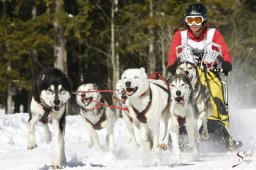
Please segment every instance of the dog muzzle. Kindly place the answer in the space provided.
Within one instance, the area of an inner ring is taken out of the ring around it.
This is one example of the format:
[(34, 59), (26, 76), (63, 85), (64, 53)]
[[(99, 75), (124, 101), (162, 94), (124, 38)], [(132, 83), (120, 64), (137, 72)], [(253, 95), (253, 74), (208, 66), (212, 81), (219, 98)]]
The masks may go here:
[(83, 98), (82, 99), (82, 103), (86, 106), (87, 106), (92, 102), (93, 98), (94, 97), (90, 97), (86, 98), (87, 97)]
[(184, 106), (184, 97), (180, 96), (175, 98), (176, 103), (181, 105)]
[(138, 87), (132, 88), (128, 87), (130, 88), (126, 88), (126, 94), (129, 96), (133, 95), (138, 89)]
[(59, 111), (60, 107), (60, 105), (56, 105), (52, 107), (52, 110), (55, 111)]

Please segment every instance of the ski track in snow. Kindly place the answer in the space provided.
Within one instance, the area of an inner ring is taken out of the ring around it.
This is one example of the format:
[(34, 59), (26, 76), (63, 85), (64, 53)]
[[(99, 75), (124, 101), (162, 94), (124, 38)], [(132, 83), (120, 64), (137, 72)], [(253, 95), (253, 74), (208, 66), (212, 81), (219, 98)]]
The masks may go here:
[[(104, 129), (99, 131), (99, 137), (100, 141), (103, 146), (103, 152), (87, 147), (87, 142), (89, 138), (88, 132), (79, 115), (73, 116), (67, 116), (65, 140), (65, 151), (67, 160), (67, 164), (63, 169), (81, 170), (88, 169), (139, 169), (155, 170), (162, 169), (177, 169), (204, 170), (251, 169), (256, 169), (256, 109), (247, 109), (243, 110), (231, 111), (231, 127), (234, 138), (243, 142), (243, 147), (236, 151), (222, 152), (217, 152), (211, 147), (210, 143), (205, 142), (200, 145), (201, 155), (196, 161), (192, 157), (192, 153), (181, 152), (182, 161), (182, 165), (175, 165), (171, 151), (169, 150), (157, 154), (150, 152), (146, 153), (133, 148), (127, 143), (127, 131), (122, 119), (118, 119), (115, 125), (115, 132), (116, 150), (111, 153), (104, 142), (106, 133)], [(51, 169), (51, 164), (54, 147), (53, 141), (46, 145), (44, 139), (43, 127), (37, 126), (36, 132), (37, 148), (31, 150), (27, 150), (27, 127), (28, 113), (22, 113), (11, 115), (5, 115), (0, 112), (0, 164), (1, 170), (46, 170)], [(50, 129), (53, 133), (53, 139), (55, 135), (52, 130), (52, 126), (50, 123)], [(237, 156), (238, 151), (243, 158)], [(161, 133), (164, 127), (161, 124)], [(242, 155), (242, 153), (247, 153), (247, 156)], [(232, 165), (240, 164), (233, 168)]]

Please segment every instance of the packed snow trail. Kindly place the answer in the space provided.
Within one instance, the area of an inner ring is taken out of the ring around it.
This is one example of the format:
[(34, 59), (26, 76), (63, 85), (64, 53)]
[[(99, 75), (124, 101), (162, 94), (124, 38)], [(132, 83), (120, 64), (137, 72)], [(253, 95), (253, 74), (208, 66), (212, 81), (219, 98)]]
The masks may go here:
[[(200, 146), (201, 151), (200, 156), (197, 160), (193, 160), (191, 153), (181, 152), (183, 164), (179, 165), (172, 164), (174, 161), (170, 150), (156, 154), (150, 152), (146, 153), (142, 152), (131, 147), (127, 142), (127, 132), (126, 127), (122, 119), (118, 119), (115, 125), (115, 131), (116, 151), (112, 153), (108, 151), (107, 147), (104, 143), (106, 132), (104, 129), (99, 131), (100, 142), (103, 146), (103, 152), (87, 147), (87, 142), (89, 138), (88, 132), (81, 119), (80, 116), (67, 116), (65, 140), (65, 149), (67, 161), (67, 165), (64, 169), (73, 169), (77, 170), (92, 169), (145, 169), (149, 170), (158, 169), (170, 169), (171, 167), (175, 169), (209, 170), (214, 169), (218, 170), (237, 169), (256, 169), (256, 135), (255, 131), (256, 127), (256, 109), (248, 109), (246, 110), (238, 110), (235, 115), (231, 115), (231, 125), (234, 138), (238, 140), (242, 140), (243, 144), (242, 148), (236, 151), (222, 152), (217, 152), (211, 146), (209, 142), (203, 142)], [(37, 170), (35, 169), (45, 170), (50, 169), (53, 149), (53, 143), (45, 144), (44, 137), (43, 128), (38, 125), (36, 136), (38, 147), (32, 150), (27, 150), (27, 129), (26, 125), (28, 118), (28, 114), (24, 113), (9, 115), (0, 114), (0, 164), (1, 170)], [(52, 127), (50, 124), (50, 129), (52, 132)], [(232, 168), (235, 164), (236, 166)]]

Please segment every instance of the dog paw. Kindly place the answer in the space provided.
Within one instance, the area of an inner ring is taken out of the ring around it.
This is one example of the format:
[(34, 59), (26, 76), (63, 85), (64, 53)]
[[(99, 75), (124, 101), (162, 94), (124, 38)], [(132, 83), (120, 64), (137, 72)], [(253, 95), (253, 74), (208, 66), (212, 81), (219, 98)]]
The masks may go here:
[(51, 169), (55, 170), (59, 170), (63, 169), (63, 167), (59, 165), (53, 165), (52, 164)]
[(91, 142), (88, 142), (87, 147), (90, 148), (93, 146), (93, 142), (89, 141)]
[(30, 150), (31, 150), (37, 147), (37, 144), (35, 143), (31, 144), (28, 144), (27, 149)]
[(160, 149), (163, 149), (161, 150), (166, 151), (168, 148), (168, 146), (164, 143), (159, 145)]
[(116, 147), (115, 144), (110, 144), (109, 147), (110, 150), (113, 151), (114, 151)]
[(64, 168), (62, 167), (66, 165), (66, 158), (64, 158), (66, 157), (62, 158), (61, 162), (59, 162), (57, 161), (52, 163), (51, 168), (54, 170), (60, 170)]
[(204, 132), (201, 134), (201, 138), (207, 140), (209, 139), (209, 135), (208, 132)]
[(154, 147), (152, 149), (154, 153), (160, 153), (161, 152), (161, 148), (158, 146)]
[(134, 141), (132, 140), (130, 143), (132, 147), (137, 149), (138, 148), (138, 144)]
[(150, 149), (150, 143), (147, 141), (141, 141), (141, 146), (144, 151), (149, 151)]

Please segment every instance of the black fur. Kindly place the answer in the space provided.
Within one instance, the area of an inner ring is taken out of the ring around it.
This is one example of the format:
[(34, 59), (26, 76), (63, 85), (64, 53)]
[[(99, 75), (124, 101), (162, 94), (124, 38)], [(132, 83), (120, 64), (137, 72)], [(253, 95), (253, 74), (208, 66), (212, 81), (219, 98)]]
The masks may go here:
[(71, 95), (72, 89), (72, 84), (70, 80), (61, 70), (57, 68), (49, 67), (42, 71), (42, 72), (35, 83), (34, 84), (32, 88), (32, 94), (35, 100), (39, 103), (40, 103), (40, 92), (43, 90), (47, 90), (47, 88), (51, 85), (58, 86), (56, 85), (62, 84), (62, 85), (65, 90), (70, 92)]

